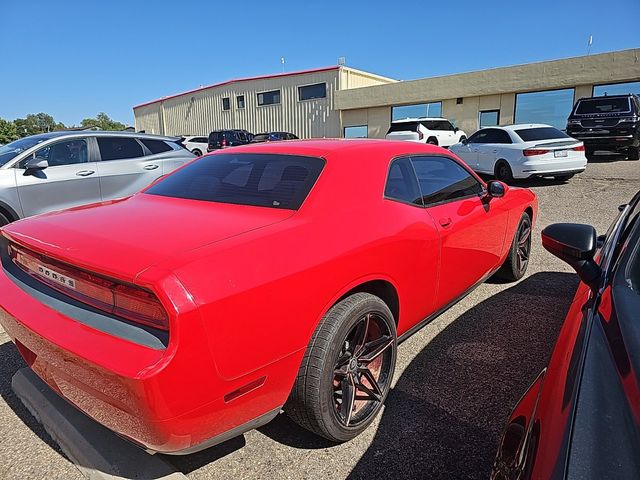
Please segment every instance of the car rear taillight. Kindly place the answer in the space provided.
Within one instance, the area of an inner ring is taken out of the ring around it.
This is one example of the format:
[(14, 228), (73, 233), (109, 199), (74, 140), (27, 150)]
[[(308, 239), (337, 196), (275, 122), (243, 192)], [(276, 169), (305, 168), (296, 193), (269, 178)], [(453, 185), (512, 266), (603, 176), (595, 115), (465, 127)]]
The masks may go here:
[(571, 149), (574, 151), (585, 151), (585, 149), (584, 145), (579, 145), (581, 146), (577, 146)]
[(49, 259), (36, 253), (27, 251), (14, 245), (9, 245), (9, 251), (10, 257), (17, 266), (38, 280), (72, 298), (95, 308), (133, 322), (167, 331), (169, 330), (168, 316), (158, 299), (153, 293), (145, 289), (95, 275), (65, 264)]
[(227, 146), (227, 142), (226, 138), (223, 138), (221, 142), (221, 146), (223, 147)]
[(532, 156), (543, 155), (549, 153), (549, 150), (543, 149), (524, 149), (523, 152), (524, 156)]

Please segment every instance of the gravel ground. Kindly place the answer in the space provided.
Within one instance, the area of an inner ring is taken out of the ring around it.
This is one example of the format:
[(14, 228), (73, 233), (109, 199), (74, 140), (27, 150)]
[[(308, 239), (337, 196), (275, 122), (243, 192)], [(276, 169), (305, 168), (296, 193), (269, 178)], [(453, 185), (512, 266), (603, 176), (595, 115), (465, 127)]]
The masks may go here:
[[(539, 231), (550, 223), (565, 221), (593, 224), (599, 233), (604, 233), (617, 213), (617, 206), (629, 200), (640, 188), (640, 161), (590, 161), (587, 171), (565, 184), (547, 181), (524, 183), (538, 194), (540, 208), (529, 269), (526, 277), (516, 284), (486, 283), (400, 346), (394, 384), (382, 414), (367, 432), (350, 442), (337, 446), (331, 445), (299, 428), (282, 414), (266, 427), (189, 457), (166, 457), (191, 479), (338, 478), (352, 479), (393, 477), (412, 478), (487, 478), (503, 425), (513, 406), (547, 361), (577, 284), (577, 278), (567, 266), (542, 249)], [(10, 388), (10, 377), (24, 364), (6, 335), (0, 328), (0, 478), (81, 478), (79, 473), (16, 398)]]

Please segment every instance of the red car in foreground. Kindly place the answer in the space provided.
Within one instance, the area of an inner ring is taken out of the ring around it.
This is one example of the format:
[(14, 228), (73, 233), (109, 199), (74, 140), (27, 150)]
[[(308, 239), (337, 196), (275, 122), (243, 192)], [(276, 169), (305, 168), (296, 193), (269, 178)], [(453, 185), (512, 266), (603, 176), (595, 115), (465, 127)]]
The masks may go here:
[(443, 148), (410, 142), (317, 140), (247, 145), (199, 158), (132, 197), (45, 215), (13, 223), (1, 230), (0, 321), (30, 367), (63, 397), (102, 424), (151, 451), (188, 454), (268, 422), (284, 409), (297, 423), (333, 441), (345, 441), (364, 431), (379, 411), (391, 385), (398, 343), (494, 273), (515, 281), (526, 272), (537, 205), (533, 192), (496, 182), (484, 183), (461, 161)]

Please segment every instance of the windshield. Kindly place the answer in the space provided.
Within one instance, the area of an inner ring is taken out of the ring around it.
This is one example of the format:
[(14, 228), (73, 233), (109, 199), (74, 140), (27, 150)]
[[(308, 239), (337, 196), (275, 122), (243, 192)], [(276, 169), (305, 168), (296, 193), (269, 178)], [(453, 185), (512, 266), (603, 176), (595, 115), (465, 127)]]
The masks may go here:
[(520, 129), (514, 131), (524, 142), (544, 140), (559, 139), (571, 138), (563, 132), (553, 127), (538, 127), (534, 128)]
[(3, 146), (0, 146), (0, 166), (4, 165), (13, 159), (22, 152), (48, 139), (47, 138), (37, 137), (25, 137), (27, 138), (20, 139)]
[(298, 210), (310, 191), (324, 166), (324, 162), (321, 158), (279, 154), (245, 154), (222, 154), (206, 156), (187, 165), (151, 187), (145, 193), (170, 197), (215, 202)]
[(630, 112), (630, 99), (627, 97), (620, 97), (614, 98), (600, 97), (602, 98), (597, 98), (580, 101), (575, 113), (579, 115), (599, 114), (616, 113), (623, 113)]

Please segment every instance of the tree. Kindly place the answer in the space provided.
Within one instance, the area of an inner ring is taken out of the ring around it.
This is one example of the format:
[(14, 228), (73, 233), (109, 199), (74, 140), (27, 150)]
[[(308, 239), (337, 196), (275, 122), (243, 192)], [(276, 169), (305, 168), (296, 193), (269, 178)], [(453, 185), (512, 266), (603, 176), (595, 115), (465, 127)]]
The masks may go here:
[(5, 144), (17, 139), (18, 137), (16, 127), (14, 122), (5, 120), (0, 118), (0, 144)]
[(101, 112), (94, 118), (87, 118), (82, 120), (81, 125), (83, 127), (96, 127), (101, 130), (124, 130), (126, 127), (126, 125), (111, 119), (106, 113)]
[(54, 118), (50, 115), (40, 112), (41, 113), (27, 115), (26, 118), (19, 118), (14, 121), (17, 133), (20, 137), (64, 129), (65, 128), (64, 124), (55, 122)]

